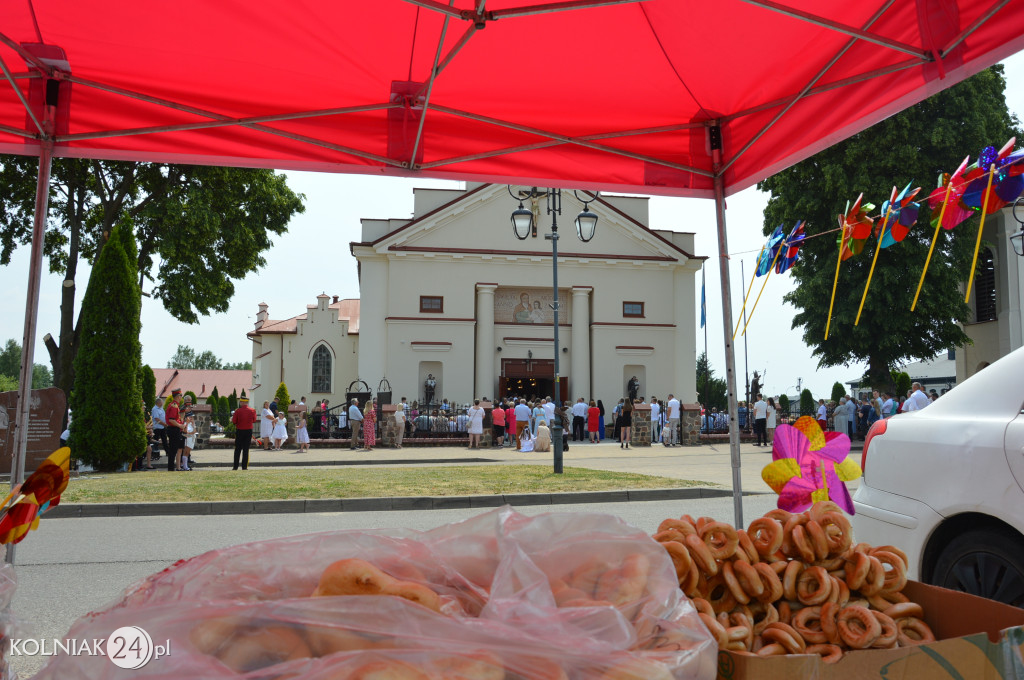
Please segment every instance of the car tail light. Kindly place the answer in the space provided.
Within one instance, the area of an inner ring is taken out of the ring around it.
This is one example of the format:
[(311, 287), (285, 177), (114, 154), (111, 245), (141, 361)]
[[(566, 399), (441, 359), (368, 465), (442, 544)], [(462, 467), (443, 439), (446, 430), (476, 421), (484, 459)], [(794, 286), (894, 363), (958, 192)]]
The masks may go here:
[(866, 470), (866, 461), (870, 442), (871, 442), (874, 437), (885, 433), (887, 428), (887, 421), (884, 419), (879, 419), (871, 426), (865, 438), (862, 454), (861, 465), (862, 471)]

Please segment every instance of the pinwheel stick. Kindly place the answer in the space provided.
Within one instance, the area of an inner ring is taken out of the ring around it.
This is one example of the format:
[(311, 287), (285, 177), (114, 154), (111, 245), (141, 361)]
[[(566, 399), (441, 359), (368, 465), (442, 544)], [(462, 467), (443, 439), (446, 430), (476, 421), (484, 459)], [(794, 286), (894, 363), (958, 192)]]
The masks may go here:
[(983, 200), (981, 216), (978, 231), (970, 275), (966, 284), (965, 304), (968, 303), (971, 293), (982, 236), (989, 198), (991, 191), (994, 173), (996, 168), (995, 164), (990, 165), (987, 188)]
[(886, 212), (882, 225), (871, 266), (869, 270), (869, 274), (862, 297), (855, 322), (855, 326), (859, 325), (859, 322), (873, 275), (874, 270), (885, 234), (887, 226), (891, 213), (891, 209), (892, 201), (890, 201), (889, 206)]
[[(738, 314), (737, 323), (732, 338), (734, 341), (739, 331), (739, 326), (743, 319), (743, 312), (753, 286), (756, 276), (752, 276), (748, 290), (743, 299), (743, 304), (740, 313)], [(760, 252), (764, 253), (764, 248), (763, 246)], [(759, 253), (758, 260), (761, 258)]]
[(833, 287), (832, 294), (827, 321), (825, 335), (825, 340), (828, 340), (831, 318), (834, 302), (843, 250), (845, 246), (846, 236), (847, 231), (845, 227), (841, 227), (841, 239)]
[(784, 249), (788, 248), (788, 243), (783, 241), (777, 249), (775, 256), (770, 267), (757, 297), (754, 305), (747, 319), (747, 323), (744, 325), (743, 332), (744, 336), (747, 327), (752, 319), (753, 315), (762, 293), (773, 270), (774, 270), (777, 259)]
[(918, 299), (923, 286), (924, 279), (932, 256), (939, 232), (943, 222), (945, 213), (953, 185), (952, 178), (947, 184), (947, 188), (941, 209), (939, 218), (935, 230), (924, 268), (923, 269), (917, 290), (912, 304), (911, 311), (915, 310)]

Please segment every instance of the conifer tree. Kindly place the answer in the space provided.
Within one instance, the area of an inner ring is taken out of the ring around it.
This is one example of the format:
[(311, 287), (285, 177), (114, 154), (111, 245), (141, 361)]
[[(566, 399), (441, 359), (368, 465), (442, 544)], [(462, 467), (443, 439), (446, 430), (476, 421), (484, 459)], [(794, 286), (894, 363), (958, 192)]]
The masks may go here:
[(73, 456), (100, 470), (115, 470), (145, 451), (146, 441), (139, 374), (141, 365), (140, 324), (141, 301), (135, 264), (137, 255), (131, 230), (116, 224), (96, 260), (82, 304), (82, 324), (81, 343), (74, 364), (75, 378), (70, 403), (74, 414), (69, 442)]
[(152, 369), (149, 365), (142, 365), (140, 373), (140, 387), (142, 395), (147, 411), (151, 411), (155, 403), (156, 395), (156, 380), (155, 375)]

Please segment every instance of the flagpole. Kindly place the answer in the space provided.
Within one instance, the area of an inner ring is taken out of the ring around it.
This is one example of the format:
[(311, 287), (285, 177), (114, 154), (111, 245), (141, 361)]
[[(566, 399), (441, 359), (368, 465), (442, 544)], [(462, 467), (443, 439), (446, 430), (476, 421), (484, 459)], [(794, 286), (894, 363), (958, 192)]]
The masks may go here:
[[(744, 358), (745, 380), (745, 407), (747, 411), (744, 427), (749, 423), (749, 408), (750, 394), (749, 387), (748, 356), (747, 337), (745, 332), (743, 336), (744, 342)], [(747, 314), (745, 306), (746, 299), (744, 302), (743, 314), (744, 330), (747, 325)], [(741, 281), (745, 283), (744, 261), (741, 258)], [(752, 275), (751, 286), (753, 283), (754, 278)]]
[(709, 388), (709, 376), (710, 366), (707, 352), (708, 346), (706, 316), (706, 288), (705, 271), (702, 263), (702, 326), (704, 330), (705, 350), (704, 354), (705, 358), (705, 382), (703, 394), (704, 394), (704, 416), (702, 429), (707, 430), (708, 418)]

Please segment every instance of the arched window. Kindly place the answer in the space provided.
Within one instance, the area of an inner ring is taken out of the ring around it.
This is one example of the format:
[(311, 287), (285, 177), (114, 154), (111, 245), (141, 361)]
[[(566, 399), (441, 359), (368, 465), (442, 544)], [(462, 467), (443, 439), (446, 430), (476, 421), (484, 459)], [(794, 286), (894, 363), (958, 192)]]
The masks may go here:
[(996, 320), (996, 286), (994, 257), (990, 249), (986, 248), (980, 253), (978, 261), (975, 282), (976, 296), (975, 301), (976, 319), (978, 323)]
[(324, 345), (320, 345), (314, 351), (312, 357), (312, 371), (311, 392), (331, 392), (331, 379), (332, 359), (329, 349)]

